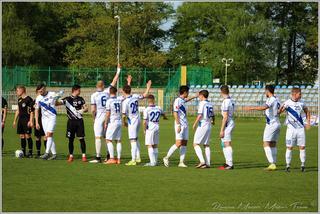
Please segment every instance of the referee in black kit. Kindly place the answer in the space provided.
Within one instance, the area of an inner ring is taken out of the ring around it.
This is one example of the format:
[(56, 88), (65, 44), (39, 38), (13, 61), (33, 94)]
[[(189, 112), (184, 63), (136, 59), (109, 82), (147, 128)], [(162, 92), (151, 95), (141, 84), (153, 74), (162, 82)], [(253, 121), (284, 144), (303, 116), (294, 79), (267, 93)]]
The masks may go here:
[(69, 155), (68, 162), (72, 162), (74, 159), (73, 153), (74, 149), (74, 142), (75, 136), (77, 136), (80, 142), (81, 149), (82, 153), (82, 160), (83, 162), (87, 162), (86, 153), (85, 134), (84, 123), (82, 115), (83, 113), (88, 111), (88, 107), (86, 106), (85, 101), (82, 97), (79, 96), (81, 92), (81, 88), (80, 85), (74, 85), (72, 88), (72, 94), (69, 96), (64, 98), (56, 103), (59, 105), (65, 105), (67, 113), (68, 118), (67, 125), (67, 129), (66, 136), (69, 140)]

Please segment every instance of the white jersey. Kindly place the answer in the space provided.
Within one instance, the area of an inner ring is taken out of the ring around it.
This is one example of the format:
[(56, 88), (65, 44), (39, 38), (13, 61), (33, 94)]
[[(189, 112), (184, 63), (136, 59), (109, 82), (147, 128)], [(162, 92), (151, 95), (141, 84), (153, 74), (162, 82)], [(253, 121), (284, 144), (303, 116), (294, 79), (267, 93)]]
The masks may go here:
[(106, 111), (109, 111), (110, 113), (110, 123), (117, 122), (121, 122), (121, 105), (123, 98), (124, 97), (119, 97), (113, 96), (108, 99), (106, 105)]
[(38, 95), (35, 102), (35, 108), (37, 109), (41, 108), (41, 111), (42, 119), (55, 119), (57, 114), (55, 104), (57, 97), (57, 93), (53, 92), (47, 92), (46, 96)]
[(287, 113), (286, 116), (286, 124), (290, 127), (297, 129), (300, 128), (304, 128), (304, 122), (302, 116), (304, 113), (305, 104), (301, 100), (297, 101), (296, 102), (291, 99), (285, 101), (283, 105)]
[(179, 119), (179, 123), (180, 121), (181, 126), (187, 127), (188, 125), (187, 116), (187, 112), (186, 103), (185, 99), (179, 97), (175, 99), (173, 107), (173, 111), (177, 113), (178, 113)]
[(106, 105), (108, 98), (109, 100), (110, 95), (109, 91), (109, 87), (103, 91), (97, 91), (91, 95), (91, 105), (95, 105), (96, 107), (96, 117), (98, 116), (99, 118), (102, 114), (104, 116), (106, 112)]
[(230, 96), (229, 96), (223, 100), (221, 107), (221, 113), (223, 116), (223, 112), (228, 112), (228, 115), (227, 126), (230, 121), (233, 121), (233, 114), (235, 109), (235, 105), (233, 100), (232, 100)]
[(137, 94), (133, 94), (125, 98), (125, 99), (122, 104), (122, 114), (124, 114), (126, 115), (128, 119), (128, 120), (129, 125), (131, 121), (134, 120), (140, 119), (139, 106), (139, 100), (144, 99), (144, 96), (142, 95)]
[(155, 130), (159, 130), (159, 125), (160, 117), (163, 113), (163, 112), (160, 107), (153, 105), (149, 105), (144, 111), (143, 115), (143, 119), (147, 121), (147, 130), (151, 130), (153, 131)]
[(214, 113), (213, 104), (207, 100), (203, 100), (205, 101), (200, 101), (198, 108), (198, 114), (201, 115), (202, 115), (201, 120), (199, 122), (199, 127), (204, 126), (208, 124), (211, 124), (212, 118), (214, 115)]
[(279, 118), (278, 111), (280, 107), (280, 102), (278, 98), (274, 96), (267, 98), (265, 105), (269, 108), (265, 110), (266, 122), (268, 124), (274, 123), (275, 122), (280, 123)]

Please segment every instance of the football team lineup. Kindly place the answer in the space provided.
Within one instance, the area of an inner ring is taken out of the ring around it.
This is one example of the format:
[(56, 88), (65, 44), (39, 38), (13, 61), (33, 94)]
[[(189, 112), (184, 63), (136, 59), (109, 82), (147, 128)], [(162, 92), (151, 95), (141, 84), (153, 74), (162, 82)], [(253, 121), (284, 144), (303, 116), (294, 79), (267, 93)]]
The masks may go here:
[[(127, 128), (128, 138), (130, 145), (131, 160), (125, 163), (126, 166), (135, 166), (142, 162), (139, 134), (140, 126), (143, 126), (144, 139), (149, 159), (143, 166), (153, 167), (162, 164), (166, 167), (171, 166), (170, 159), (177, 149), (179, 153), (179, 160), (178, 167), (186, 168), (185, 158), (189, 136), (189, 129), (186, 103), (197, 98), (199, 102), (197, 115), (191, 127), (194, 131), (193, 148), (198, 160), (196, 168), (203, 169), (211, 168), (211, 151), (210, 146), (212, 125), (216, 125), (219, 129), (219, 137), (221, 141), (221, 146), (225, 163), (217, 168), (221, 170), (234, 170), (232, 135), (235, 125), (234, 117), (235, 103), (229, 93), (229, 87), (224, 85), (220, 89), (223, 100), (221, 107), (222, 120), (220, 124), (215, 124), (214, 104), (208, 101), (209, 94), (208, 90), (200, 90), (196, 96), (189, 97), (189, 87), (184, 85), (180, 86), (179, 93), (173, 104), (175, 142), (169, 149), (165, 156), (160, 158), (159, 153), (160, 117), (167, 118), (162, 109), (155, 104), (155, 96), (149, 93), (152, 83), (148, 80), (144, 94), (131, 94), (131, 76), (127, 76), (127, 83), (122, 89), (122, 96), (118, 96), (116, 85), (119, 79), (120, 69), (119, 67), (109, 87), (105, 87), (104, 82), (100, 80), (96, 85), (96, 92), (92, 94), (90, 102), (92, 115), (94, 119), (93, 129), (95, 138), (95, 158), (88, 163), (102, 163), (108, 165), (120, 165), (122, 158), (122, 128)], [(18, 97), (18, 107), (13, 120), (13, 127), (17, 129), (17, 133), (20, 137), (21, 149), (16, 151), (16, 157), (33, 157), (32, 127), (34, 128), (37, 152), (35, 157), (45, 160), (54, 160), (58, 157), (54, 140), (57, 117), (56, 105), (64, 105), (68, 116), (66, 136), (69, 141), (68, 146), (69, 153), (67, 162), (72, 163), (74, 159), (74, 142), (76, 138), (79, 140), (82, 154), (81, 161), (88, 162), (86, 154), (85, 127), (83, 115), (89, 109), (85, 101), (80, 95), (81, 89), (80, 85), (74, 85), (70, 96), (62, 98), (63, 92), (56, 93), (46, 90), (45, 84), (39, 84), (36, 89), (38, 95), (35, 101), (27, 95), (25, 86), (17, 86), (16, 92)], [(310, 113), (307, 107), (301, 100), (301, 89), (297, 88), (292, 89), (290, 98), (282, 104), (274, 94), (275, 87), (268, 84), (265, 88), (266, 101), (264, 105), (256, 107), (246, 107), (245, 110), (254, 110), (265, 111), (266, 123), (263, 135), (263, 148), (269, 165), (265, 170), (272, 171), (277, 170), (277, 144), (280, 134), (280, 114), (286, 111), (286, 121), (287, 127), (285, 141), (286, 146), (285, 157), (285, 171), (290, 173), (291, 167), (292, 151), (295, 146), (299, 147), (300, 171), (305, 172), (306, 151), (305, 146), (306, 142), (305, 129), (310, 129)], [(139, 100), (147, 99), (148, 106), (144, 109), (142, 120), (139, 111)], [(6, 101), (2, 97), (2, 128), (5, 123), (7, 106)], [(102, 147), (104, 139), (107, 150), (106, 158), (102, 161)], [(45, 153), (41, 156), (41, 141), (42, 137), (44, 141)], [(4, 145), (4, 139), (2, 139), (2, 148)], [(201, 145), (204, 149), (204, 155), (202, 150)]]

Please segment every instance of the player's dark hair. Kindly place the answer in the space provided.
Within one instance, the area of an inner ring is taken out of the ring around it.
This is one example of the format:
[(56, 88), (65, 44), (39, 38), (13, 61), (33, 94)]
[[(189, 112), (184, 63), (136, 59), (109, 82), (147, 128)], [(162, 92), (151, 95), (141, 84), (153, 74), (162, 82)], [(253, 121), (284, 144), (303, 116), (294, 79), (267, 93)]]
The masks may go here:
[(23, 85), (18, 85), (17, 84), (16, 89), (22, 89), (25, 93), (26, 91), (26, 87)]
[(301, 89), (296, 87), (294, 87), (293, 89), (292, 87), (291, 93), (296, 93), (301, 92)]
[(124, 87), (123, 85), (123, 90), (126, 94), (130, 94), (131, 92), (131, 86), (129, 85), (125, 85)]
[(147, 96), (147, 99), (154, 100), (155, 100), (155, 99), (154, 95), (150, 94)]
[(47, 86), (43, 83), (41, 83), (37, 85), (36, 90), (37, 91), (44, 87), (45, 87)]
[(73, 92), (80, 89), (82, 87), (80, 85), (76, 84), (74, 86), (73, 84), (72, 91)]
[(109, 90), (111, 95), (112, 94), (116, 94), (117, 92), (117, 88), (116, 88), (112, 86), (111, 85)]
[(270, 93), (274, 94), (275, 87), (272, 85), (266, 85), (265, 88), (265, 90), (269, 91)]
[(189, 90), (189, 87), (185, 85), (181, 86), (180, 85), (179, 92), (180, 96), (181, 95), (185, 93), (186, 91), (188, 94)]
[(226, 85), (224, 85), (220, 87), (221, 92), (224, 94), (229, 94), (229, 87)]
[(206, 98), (208, 98), (209, 94), (208, 90), (202, 90), (198, 93), (202, 95)]

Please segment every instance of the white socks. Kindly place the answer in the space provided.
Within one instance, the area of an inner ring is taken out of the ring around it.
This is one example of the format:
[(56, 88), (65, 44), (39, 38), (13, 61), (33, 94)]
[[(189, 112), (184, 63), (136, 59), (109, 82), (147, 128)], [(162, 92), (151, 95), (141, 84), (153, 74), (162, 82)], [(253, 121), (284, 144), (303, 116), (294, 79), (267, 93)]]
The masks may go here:
[(277, 161), (277, 147), (270, 147), (271, 149), (273, 159), (274, 165)]
[(158, 153), (158, 148), (153, 148), (155, 160), (156, 165), (157, 163), (158, 155), (159, 151)]
[(135, 161), (136, 160), (137, 148), (137, 142), (132, 140), (131, 143), (131, 151), (132, 161)]
[(210, 148), (211, 147), (207, 146), (205, 148), (206, 161), (206, 165), (209, 166), (210, 166), (211, 153)]
[(306, 153), (305, 149), (301, 150), (300, 149), (300, 154), (301, 166), (304, 166), (305, 165), (306, 157)]
[(101, 139), (95, 139), (95, 145), (96, 153), (96, 157), (101, 157)]
[(183, 163), (185, 158), (186, 151), (187, 147), (182, 145), (180, 147), (180, 163)]
[(171, 156), (175, 151), (175, 150), (178, 148), (175, 144), (171, 146), (166, 156), (166, 158), (170, 158)]
[(113, 142), (109, 142), (108, 141), (107, 146), (110, 156), (110, 158), (113, 159), (114, 157), (114, 147), (112, 143)]
[(136, 152), (136, 159), (140, 159), (140, 144), (138, 138), (136, 142), (137, 147)]
[(52, 141), (51, 152), (53, 155), (56, 155), (56, 147), (53, 139), (52, 137)]
[(122, 146), (121, 142), (117, 142), (116, 146), (117, 150), (117, 157), (120, 161), (121, 156)]
[(150, 161), (151, 164), (155, 164), (155, 160), (154, 149), (152, 147), (148, 147), (148, 153)]
[(226, 160), (226, 164), (230, 166), (233, 166), (233, 160), (232, 155), (233, 151), (231, 146), (227, 146), (229, 147), (224, 147), (223, 150), (224, 155)]
[(286, 161), (287, 167), (289, 167), (291, 162), (292, 154), (292, 150), (291, 150), (287, 148), (286, 151)]
[(47, 144), (45, 153), (49, 154), (52, 146), (53, 141), (52, 137), (47, 137)]
[(200, 163), (205, 163), (205, 162), (202, 152), (201, 147), (199, 145), (195, 145), (194, 148), (195, 151), (197, 156), (199, 159)]
[(274, 163), (273, 156), (271, 149), (269, 146), (265, 146), (267, 147), (264, 147), (264, 149), (267, 159), (270, 164), (273, 164)]

